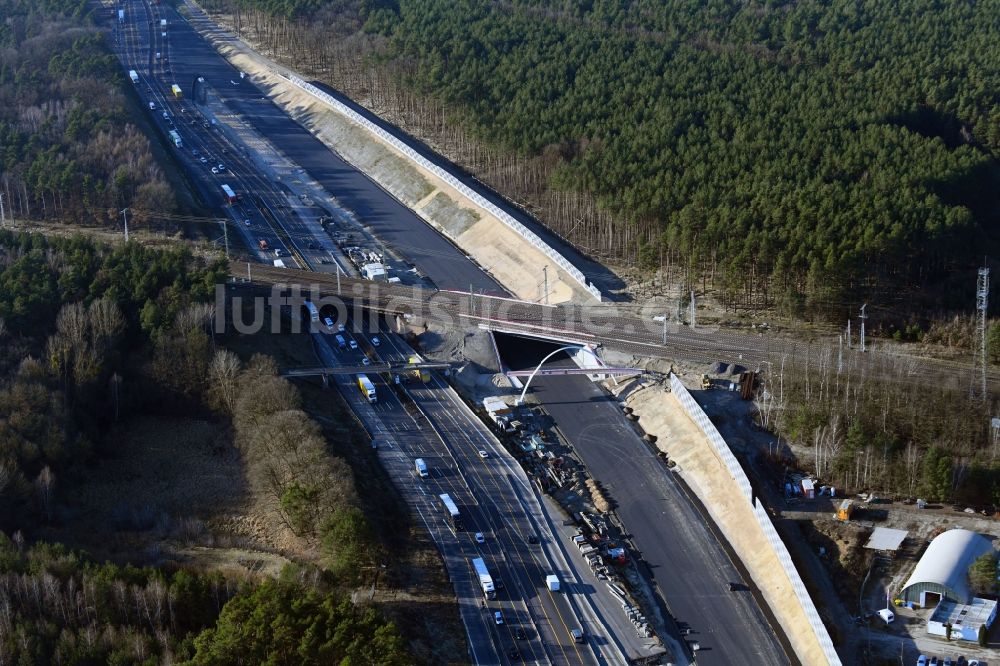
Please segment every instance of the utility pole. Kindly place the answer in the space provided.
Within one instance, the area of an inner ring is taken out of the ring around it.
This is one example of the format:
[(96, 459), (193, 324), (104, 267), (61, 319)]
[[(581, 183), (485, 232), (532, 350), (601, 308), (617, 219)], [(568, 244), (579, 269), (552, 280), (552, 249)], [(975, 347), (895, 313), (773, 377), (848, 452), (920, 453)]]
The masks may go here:
[(865, 332), (865, 321), (867, 318), (865, 311), (867, 305), (866, 303), (861, 306), (859, 318), (860, 320), (860, 349), (863, 353), (866, 351)]
[(689, 324), (692, 329), (694, 329), (696, 324), (696, 309), (695, 294), (694, 290), (691, 290), (690, 295), (689, 318)]
[(838, 339), (838, 363), (837, 370), (838, 374), (841, 374), (843, 369), (843, 348), (844, 336), (845, 335), (841, 334)]
[(339, 263), (335, 258), (335, 263), (337, 271), (336, 270), (337, 288), (337, 293), (339, 297), (341, 294), (341, 268)]
[(124, 235), (126, 244), (129, 240), (129, 234), (127, 222), (127, 214), (128, 208), (120, 210), (123, 217), (124, 223)]
[(986, 366), (986, 319), (988, 306), (989, 288), (989, 268), (985, 266), (978, 270), (976, 298), (976, 332), (977, 336), (973, 369), (972, 384), (970, 391), (970, 397), (975, 397), (978, 389), (979, 397), (984, 403), (987, 399)]
[(250, 262), (247, 262), (247, 281), (248, 283), (252, 282), (251, 275), (251, 267)]
[(543, 300), (545, 305), (549, 305), (549, 294), (547, 272), (547, 264), (543, 268)]
[(219, 220), (223, 227), (224, 235), (225, 249), (225, 253), (228, 260), (230, 256), (228, 238), (228, 219), (221, 219)]
[(847, 349), (851, 349), (852, 342), (851, 323), (850, 317), (847, 322), (847, 328), (846, 332), (847, 338)]
[(3, 205), (4, 193), (0, 193), (0, 226), (6, 227), (4, 206)]

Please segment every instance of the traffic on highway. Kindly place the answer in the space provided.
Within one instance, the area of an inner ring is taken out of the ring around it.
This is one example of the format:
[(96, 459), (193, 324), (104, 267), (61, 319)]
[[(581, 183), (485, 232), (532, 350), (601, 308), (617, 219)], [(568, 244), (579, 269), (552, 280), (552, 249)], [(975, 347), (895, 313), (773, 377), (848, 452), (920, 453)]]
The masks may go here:
[[(420, 371), (409, 376), (383, 375), (368, 369), (387, 363), (406, 364), (416, 353), (387, 326), (334, 318), (334, 313), (311, 306), (290, 314), (309, 324), (320, 360), (327, 366), (357, 369), (330, 377), (369, 432), (380, 459), (419, 518), (435, 540), (454, 584), (473, 663), (615, 664), (664, 653), (659, 641), (640, 640), (613, 629), (614, 599), (597, 591), (585, 563), (566, 549), (567, 538), (557, 529), (563, 518), (540, 495), (514, 457), (440, 376)], [(303, 196), (277, 177), (261, 154), (278, 145), (284, 158), (306, 171), (326, 192), (334, 192), (387, 246), (403, 254), (436, 287), (506, 295), (505, 289), (408, 209), (342, 161), (273, 104), (205, 42), (173, 8), (141, 0), (120, 2), (112, 38), (135, 92), (177, 163), (206, 202), (224, 211), (254, 257), (276, 275), (281, 268), (335, 273), (328, 281), (362, 273), (370, 250), (344, 250), (323, 225), (324, 212), (293, 205)], [(683, 598), (677, 597), (678, 588), (659, 584), (669, 614), (683, 608), (685, 621), (705, 632), (721, 616), (731, 637), (715, 641), (706, 663), (778, 663), (784, 659), (755, 603), (707, 589), (731, 562), (687, 497), (674, 491), (672, 499), (683, 507), (671, 523), (683, 538), (636, 541), (666, 567), (680, 561), (693, 568), (676, 574), (685, 577)], [(622, 512), (638, 536), (660, 529), (660, 518), (643, 511)], [(561, 389), (567, 405), (591, 400), (578, 383), (575, 390)], [(598, 477), (609, 462), (584, 453)], [(587, 439), (567, 428), (571, 438), (587, 451)], [(682, 663), (692, 655), (674, 649), (673, 662)], [(711, 603), (693, 604), (688, 597), (711, 598)], [(263, 137), (256, 149), (245, 143)], [(702, 579), (705, 567), (717, 567)], [(557, 416), (572, 421), (572, 412)], [(691, 556), (706, 548), (703, 558)], [(683, 645), (679, 630), (673, 639)]]

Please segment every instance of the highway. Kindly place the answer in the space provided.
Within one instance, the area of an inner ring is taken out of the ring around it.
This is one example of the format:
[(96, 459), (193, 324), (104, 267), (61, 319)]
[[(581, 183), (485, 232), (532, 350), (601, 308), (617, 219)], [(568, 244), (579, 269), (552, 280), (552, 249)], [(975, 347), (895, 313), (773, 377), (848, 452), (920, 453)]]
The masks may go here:
[[(410, 444), (413, 451), (425, 453), (428, 460), (446, 461), (429, 484), (459, 500), (471, 525), (465, 533), (442, 528), (440, 507), (433, 500), (439, 493), (409, 498), (440, 545), (452, 575), (457, 574), (456, 591), (467, 600), (462, 608), (475, 663), (505, 663), (522, 659), (534, 663), (567, 664), (618, 664), (621, 655), (592, 611), (585, 608), (586, 623), (578, 620), (571, 596), (548, 592), (543, 576), (555, 570), (569, 577), (571, 566), (556, 567), (544, 558), (553, 539), (543, 520), (530, 521), (522, 495), (531, 492), (526, 479), (499, 448), (489, 460), (481, 460), (470, 436), (482, 435), (467, 419), (475, 417), (442, 404), (433, 390), (425, 398), (428, 413), (437, 404), (435, 427), (403, 405), (381, 381), (383, 401), (371, 406), (361, 399), (350, 375), (339, 382), (367, 427), (386, 443), (385, 451)], [(183, 144), (171, 148), (207, 201), (217, 201), (245, 234), (252, 248), (259, 237), (267, 241), (268, 251), (257, 250), (257, 258), (270, 263), (274, 249), (284, 249), (284, 261), (311, 266), (317, 257), (309, 257), (314, 232), (301, 217), (282, 214), (289, 191), (260, 172), (260, 166), (240, 144), (231, 140), (214, 121), (212, 105), (194, 104), (171, 91), (172, 81), (185, 79), (170, 72), (177, 67), (177, 20), (167, 18), (167, 37), (160, 28), (160, 7), (135, 1), (127, 7), (128, 20), (116, 26), (116, 41), (123, 64), (139, 73), (138, 91), (143, 102), (153, 102), (150, 110), (161, 133), (178, 132)], [(487, 608), (478, 608), (482, 595), (471, 575), (471, 557), (483, 555), (505, 585), (500, 597)], [(318, 346), (327, 362), (361, 363), (358, 352), (336, 350), (328, 344), (331, 338), (324, 335)], [(593, 637), (593, 647), (572, 642), (568, 629), (582, 625)], [(244, 196), (235, 204), (223, 195), (223, 181)], [(524, 540), (527, 533), (543, 534), (543, 544), (530, 549)], [(457, 465), (449, 448), (457, 441), (465, 461)], [(484, 544), (476, 544), (472, 537), (476, 529), (488, 535)], [(491, 610), (501, 610), (505, 623), (497, 625)], [(524, 628), (527, 636), (517, 639), (515, 628)], [(409, 473), (400, 482), (404, 488), (413, 477)], [(217, 164), (225, 155), (225, 167), (220, 174)], [(370, 356), (376, 352), (359, 337)], [(401, 349), (397, 359), (407, 360)], [(217, 92), (208, 86), (209, 98)], [(406, 468), (412, 471), (412, 455)]]
[[(741, 576), (683, 488), (623, 417), (616, 401), (584, 376), (536, 376), (531, 385), (531, 394), (552, 417), (593, 475), (600, 480), (616, 505), (616, 513), (620, 517), (676, 622), (692, 630), (687, 640), (697, 642), (702, 649), (695, 655), (698, 664), (776, 664), (789, 662), (751, 594), (746, 591), (729, 592), (728, 582), (752, 583)], [(532, 369), (555, 345), (499, 335), (497, 342), (502, 358), (511, 369)], [(572, 359), (556, 357), (548, 363), (555, 365), (574, 365)]]
[[(620, 655), (598, 620), (582, 624), (566, 595), (550, 592), (544, 585), (545, 574), (565, 568), (549, 562), (546, 545), (554, 539), (545, 522), (532, 517), (542, 512), (532, 501), (532, 490), (517, 466), (445, 384), (409, 384), (403, 396), (381, 377), (372, 374), (378, 397), (376, 404), (369, 404), (350, 375), (337, 375), (332, 378), (376, 442), (380, 455), (392, 477), (438, 542), (459, 596), (459, 603), (476, 663), (495, 663), (481, 653), (490, 649), (504, 663), (521, 660), (531, 663), (562, 664), (620, 664)], [(360, 365), (362, 356), (393, 362), (405, 361), (412, 352), (393, 336), (380, 333), (381, 346), (370, 345), (371, 334), (355, 330), (343, 334), (357, 341), (359, 350), (340, 349), (327, 332), (312, 333), (319, 356), (327, 365)], [(471, 567), (473, 557), (483, 557), (495, 581), (501, 581), (496, 600), (485, 602)], [(461, 510), (465, 529), (453, 531), (437, 498), (442, 493), (449, 494)], [(568, 629), (585, 625), (596, 640), (587, 645), (572, 642)], [(413, 461), (419, 457), (428, 463), (430, 478), (414, 483)], [(542, 544), (527, 544), (528, 534), (538, 535)], [(505, 622), (497, 626), (492, 615), (499, 609)], [(484, 533), (484, 543), (478, 545), (473, 537), (476, 532)], [(407, 406), (409, 399), (416, 400), (419, 412)], [(525, 630), (525, 639), (515, 637), (517, 627)], [(488, 450), (489, 458), (480, 458), (479, 450)]]
[[(275, 251), (282, 250), (282, 260), (291, 266), (301, 265), (291, 254), (287, 234), (273, 227), (270, 221), (286, 199), (286, 192), (269, 179), (262, 176), (243, 148), (234, 144), (211, 123), (203, 108), (184, 96), (178, 97), (171, 90), (174, 81), (171, 66), (174, 49), (171, 37), (177, 21), (169, 21), (165, 31), (161, 26), (164, 7), (134, 0), (124, 5), (126, 22), (116, 23), (114, 33), (118, 56), (128, 69), (134, 69), (140, 78), (135, 88), (144, 105), (152, 104), (150, 111), (154, 124), (166, 138), (172, 130), (181, 138), (181, 147), (168, 138), (165, 142), (206, 202), (216, 205), (234, 221), (232, 227), (244, 234), (248, 246), (259, 260), (270, 263), (276, 258)], [(231, 204), (221, 188), (226, 183), (240, 196), (240, 202)], [(257, 247), (261, 238), (267, 243), (267, 252)], [(217, 174), (219, 164), (225, 167)]]
[[(354, 212), (386, 244), (419, 268), (440, 289), (475, 289), (494, 294), (507, 294), (501, 286), (455, 246), (368, 177), (343, 160), (273, 103), (248, 79), (241, 79), (240, 74), (190, 25), (171, 6), (159, 5), (162, 16), (168, 19), (171, 75), (187, 93), (198, 76), (203, 77), (227, 107), (247, 120), (258, 133), (279, 148), (286, 158), (300, 167), (346, 208)], [(205, 30), (217, 30), (196, 8), (186, 5), (194, 21), (201, 21)], [(296, 220), (289, 220), (288, 234), (304, 237), (312, 235), (308, 228), (301, 228)]]

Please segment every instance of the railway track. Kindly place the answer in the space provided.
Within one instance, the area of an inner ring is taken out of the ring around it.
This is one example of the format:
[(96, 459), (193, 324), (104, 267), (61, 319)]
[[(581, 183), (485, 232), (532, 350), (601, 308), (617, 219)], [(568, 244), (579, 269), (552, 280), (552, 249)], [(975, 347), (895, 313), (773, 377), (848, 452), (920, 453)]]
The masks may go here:
[[(757, 369), (770, 364), (837, 363), (836, 341), (801, 342), (773, 337), (762, 337), (709, 329), (700, 330), (677, 327), (668, 333), (664, 344), (661, 324), (612, 304), (597, 306), (549, 306), (458, 292), (399, 286), (346, 277), (336, 278), (306, 271), (253, 266), (250, 271), (253, 285), (269, 290), (273, 285), (299, 286), (305, 290), (315, 289), (325, 296), (338, 296), (345, 301), (359, 302), (367, 308), (391, 314), (404, 314), (443, 325), (480, 326), (499, 332), (553, 337), (600, 345), (610, 349), (642, 356), (697, 363), (730, 362)], [(877, 374), (885, 380), (903, 383), (937, 382), (961, 390), (967, 389), (972, 366), (951, 361), (845, 349), (842, 361), (844, 369)], [(233, 264), (230, 273), (237, 279), (246, 279), (246, 265)], [(988, 374), (988, 383), (996, 387), (1000, 374), (992, 369)]]

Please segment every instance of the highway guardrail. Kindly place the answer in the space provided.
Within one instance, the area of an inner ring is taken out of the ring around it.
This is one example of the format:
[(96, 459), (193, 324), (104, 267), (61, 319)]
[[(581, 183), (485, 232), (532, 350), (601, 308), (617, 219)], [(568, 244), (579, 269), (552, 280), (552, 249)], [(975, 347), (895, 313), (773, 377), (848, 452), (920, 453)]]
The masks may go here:
[(507, 212), (489, 201), (481, 194), (463, 183), (445, 169), (423, 156), (394, 134), (382, 128), (351, 108), (317, 87), (296, 76), (277, 73), (296, 86), (332, 107), (341, 114), (381, 139), (413, 161), (455, 189), (470, 201), (496, 218), (544, 254), (577, 282), (598, 301), (602, 300), (602, 292), (592, 283), (588, 282), (585, 275), (566, 258), (523, 224), (515, 219)]
[(820, 647), (830, 666), (841, 666), (841, 661), (834, 647), (830, 636), (793, 562), (785, 545), (778, 534), (766, 510), (759, 502), (755, 501), (749, 480), (725, 441), (721, 434), (676, 375), (671, 372), (670, 379), (671, 389), (688, 415), (699, 427), (705, 435), (717, 456), (729, 472), (740, 491), (752, 505), (752, 510), (763, 533), (783, 568), (791, 584), (793, 590), (815, 634)]

